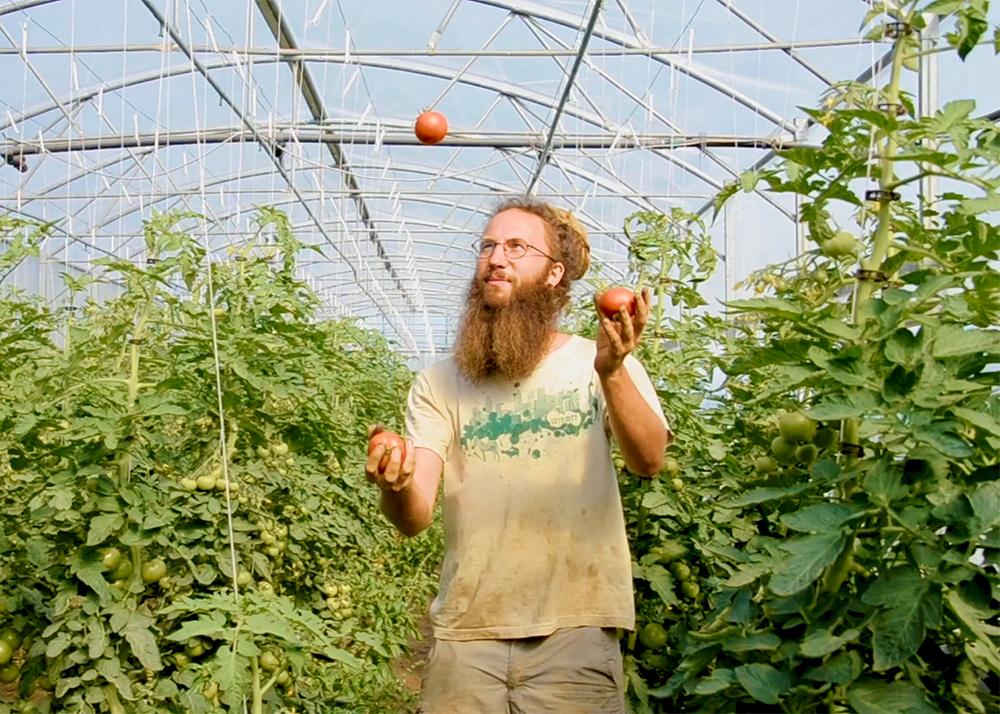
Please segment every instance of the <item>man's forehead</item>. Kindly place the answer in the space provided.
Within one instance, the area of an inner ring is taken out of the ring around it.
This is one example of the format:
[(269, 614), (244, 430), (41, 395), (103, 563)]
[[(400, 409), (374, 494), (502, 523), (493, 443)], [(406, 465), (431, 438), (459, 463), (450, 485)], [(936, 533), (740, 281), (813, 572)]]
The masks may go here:
[(514, 209), (510, 209), (497, 214), (483, 232), (483, 238), (488, 239), (501, 240), (520, 239), (530, 244), (541, 244), (545, 242), (545, 225), (543, 219), (533, 214)]

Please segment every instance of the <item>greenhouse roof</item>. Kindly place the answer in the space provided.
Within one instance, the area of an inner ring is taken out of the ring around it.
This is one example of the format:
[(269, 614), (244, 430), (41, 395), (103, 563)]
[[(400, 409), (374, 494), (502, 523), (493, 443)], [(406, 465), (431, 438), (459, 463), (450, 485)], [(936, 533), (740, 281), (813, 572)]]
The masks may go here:
[[(816, 107), (831, 84), (880, 75), (891, 44), (865, 39), (859, 27), (871, 4), (858, 0), (326, 0), (2, 0), (0, 6), (0, 150), (10, 163), (0, 174), (0, 206), (10, 211), (56, 223), (39, 268), (16, 281), (57, 301), (62, 289), (52, 270), (85, 271), (101, 255), (142, 259), (142, 221), (156, 210), (189, 210), (205, 215), (204, 236), (220, 258), (251, 235), (254, 206), (274, 205), (287, 212), (300, 238), (324, 251), (303, 256), (302, 273), (334, 314), (357, 315), (395, 340), (409, 354), (425, 358), (448, 349), (473, 264), (471, 247), (492, 207), (504, 196), (531, 193), (575, 210), (590, 232), (593, 254), (609, 281), (627, 280), (625, 219), (637, 210), (667, 211), (676, 205), (712, 219), (711, 197), (750, 168), (770, 162), (776, 148), (822, 140), (823, 128), (807, 121), (801, 107)], [(742, 197), (712, 231), (725, 264), (713, 293), (720, 299), (751, 270), (796, 252), (795, 204), (756, 192)], [(907, 87), (928, 111), (957, 97), (975, 97), (983, 114), (1000, 106), (995, 54), (985, 51), (961, 64), (951, 52), (907, 77)], [(447, 116), (450, 134), (438, 145), (422, 145), (413, 134), (414, 119), (429, 108)]]

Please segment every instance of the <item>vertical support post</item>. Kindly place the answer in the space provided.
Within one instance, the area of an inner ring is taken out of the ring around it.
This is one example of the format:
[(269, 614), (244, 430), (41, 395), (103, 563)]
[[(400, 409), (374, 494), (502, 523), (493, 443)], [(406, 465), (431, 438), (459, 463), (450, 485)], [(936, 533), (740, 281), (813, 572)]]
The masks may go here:
[(726, 303), (735, 297), (732, 294), (735, 279), (735, 235), (734, 218), (732, 208), (733, 200), (739, 200), (735, 197), (723, 205), (725, 252), (725, 284), (724, 295)]
[[(918, 110), (921, 118), (934, 115), (938, 110), (939, 68), (938, 54), (935, 52), (940, 38), (940, 25), (938, 15), (931, 13), (925, 14), (926, 27), (921, 34), (921, 51), (927, 54), (920, 55), (919, 70), (919, 99)], [(920, 208), (922, 221), (925, 228), (932, 228), (933, 222), (925, 213), (928, 207), (933, 205), (937, 197), (938, 179), (932, 176), (926, 176), (920, 182)], [(935, 142), (927, 139), (924, 143), (925, 148), (932, 150), (936, 147)]]

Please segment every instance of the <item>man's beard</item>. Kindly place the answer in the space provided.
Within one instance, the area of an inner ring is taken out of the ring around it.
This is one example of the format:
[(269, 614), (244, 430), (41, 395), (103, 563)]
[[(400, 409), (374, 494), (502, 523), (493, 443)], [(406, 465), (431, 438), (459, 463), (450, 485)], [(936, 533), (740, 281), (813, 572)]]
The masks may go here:
[(484, 295), (488, 274), (484, 280), (475, 277), (469, 290), (466, 308), (460, 325), (454, 350), (457, 367), (471, 382), (480, 383), (493, 378), (509, 381), (521, 380), (531, 375), (547, 354), (565, 298), (541, 278), (534, 282), (513, 286), (507, 305), (492, 307), (486, 304)]

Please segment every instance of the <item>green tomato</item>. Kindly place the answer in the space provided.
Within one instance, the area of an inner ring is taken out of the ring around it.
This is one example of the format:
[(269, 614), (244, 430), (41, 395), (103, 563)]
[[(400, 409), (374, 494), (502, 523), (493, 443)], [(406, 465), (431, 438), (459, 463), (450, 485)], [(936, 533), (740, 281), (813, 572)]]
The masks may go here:
[(166, 575), (167, 571), (167, 567), (163, 560), (158, 559), (141, 564), (141, 575), (144, 582), (151, 583), (158, 580)]
[(8, 664), (13, 656), (14, 649), (5, 641), (0, 641), (0, 665), (4, 665)]
[(102, 565), (106, 571), (112, 571), (118, 568), (121, 561), (121, 553), (117, 548), (111, 547), (104, 550), (101, 555)]
[(248, 586), (252, 582), (252, 578), (251, 574), (247, 571), (241, 571), (237, 577), (237, 584), (242, 587)]
[(110, 577), (113, 580), (125, 580), (132, 575), (134, 567), (132, 561), (126, 558), (122, 560), (119, 566), (115, 570), (111, 572)]
[(203, 643), (199, 640), (195, 638), (187, 642), (185, 646), (185, 654), (192, 658), (196, 658), (201, 657), (206, 652)]
[(268, 530), (261, 531), (260, 537), (262, 542), (267, 545), (273, 545), (277, 540), (275, 535)]
[(689, 579), (691, 575), (691, 569), (687, 564), (681, 561), (675, 561), (670, 564), (669, 568), (671, 573), (680, 580), (685, 581)]
[(819, 450), (816, 445), (809, 443), (798, 447), (796, 454), (798, 460), (807, 464), (811, 464), (818, 458)]
[(818, 430), (813, 439), (813, 443), (822, 451), (829, 449), (836, 445), (839, 435), (838, 431), (828, 426)]
[(275, 530), (275, 534), (277, 538), (281, 539), (287, 537), (288, 533), (288, 528), (283, 525), (279, 525)]
[(271, 446), (272, 453), (279, 457), (287, 456), (289, 448), (284, 442)]
[(276, 679), (277, 684), (284, 686), (289, 682), (290, 678), (287, 671), (283, 671), (279, 673)]
[(664, 471), (669, 475), (673, 475), (679, 472), (679, 464), (675, 457), (667, 456), (664, 460), (663, 467)]
[(197, 487), (202, 490), (210, 490), (214, 488), (216, 484), (216, 480), (214, 476), (208, 475), (203, 475), (197, 478)]
[(274, 546), (268, 546), (265, 551), (269, 557), (274, 558), (278, 557), (282, 551), (278, 547)]
[(814, 421), (800, 412), (790, 412), (782, 415), (779, 420), (779, 431), (786, 442), (790, 443), (799, 444), (811, 441), (815, 434), (816, 429), (816, 425)]
[(205, 685), (203, 692), (204, 696), (208, 699), (213, 699), (217, 696), (219, 687), (218, 688), (218, 683), (213, 681)]
[(198, 481), (194, 479), (187, 478), (183, 478), (180, 483), (183, 489), (189, 491), (195, 491), (198, 487)]
[(662, 626), (656, 623), (649, 623), (642, 628), (639, 635), (639, 639), (643, 646), (650, 650), (657, 650), (665, 646), (668, 640), (668, 634)]
[(174, 657), (174, 661), (178, 667), (183, 667), (190, 663), (190, 659), (189, 656), (183, 653), (178, 653), (173, 656)]
[(12, 628), (9, 628), (0, 633), (0, 641), (6, 642), (14, 651), (21, 646), (23, 640), (20, 633)]
[(821, 252), (828, 257), (835, 258), (840, 258), (852, 255), (856, 252), (856, 246), (857, 242), (854, 236), (850, 233), (842, 230), (821, 245)]
[(678, 478), (672, 478), (671, 481), (671, 488), (676, 492), (682, 491), (684, 488), (684, 483), (682, 479)]
[(15, 664), (10, 664), (0, 669), (0, 682), (7, 684), (15, 682), (20, 677), (20, 670)]
[(280, 660), (272, 651), (264, 651), (260, 657), (260, 666), (267, 671), (275, 671), (280, 665)]
[(257, 447), (256, 452), (257, 456), (261, 459), (265, 459), (270, 456), (270, 452), (267, 448), (263, 447)]
[(773, 439), (771, 445), (772, 452), (775, 458), (779, 463), (788, 464), (795, 463), (796, 457), (796, 448), (795, 444), (787, 442), (784, 437), (778, 436)]
[(771, 473), (777, 469), (777, 464), (774, 458), (767, 456), (762, 456), (755, 460), (755, 468), (758, 473), (765, 474)]
[(700, 586), (696, 583), (692, 581), (686, 581), (681, 584), (681, 591), (684, 596), (690, 599), (694, 599), (697, 598), (700, 592)]

